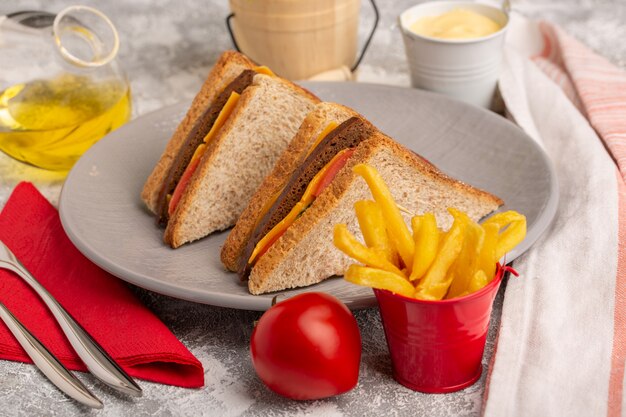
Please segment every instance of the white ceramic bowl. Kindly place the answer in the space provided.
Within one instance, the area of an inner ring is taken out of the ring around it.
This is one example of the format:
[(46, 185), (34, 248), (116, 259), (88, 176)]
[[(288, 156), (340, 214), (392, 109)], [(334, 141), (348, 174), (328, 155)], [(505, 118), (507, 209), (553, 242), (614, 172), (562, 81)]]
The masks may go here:
[[(411, 75), (412, 86), (418, 88), (445, 94), (451, 97), (468, 103), (487, 108), (491, 107), (499, 74), (505, 35), (510, 17), (502, 10), (489, 5), (464, 1), (433, 1), (416, 5), (408, 9), (400, 15), (399, 19)], [(460, 8), (472, 11), (490, 18), (501, 26), (500, 30), (488, 36), (468, 39), (442, 39), (419, 35), (410, 30), (410, 26), (421, 17), (440, 15), (456, 8)]]

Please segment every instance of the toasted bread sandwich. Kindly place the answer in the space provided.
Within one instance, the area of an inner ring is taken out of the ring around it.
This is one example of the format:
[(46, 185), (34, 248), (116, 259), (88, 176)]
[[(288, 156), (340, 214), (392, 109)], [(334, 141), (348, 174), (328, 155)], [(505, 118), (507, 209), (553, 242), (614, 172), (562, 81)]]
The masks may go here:
[(231, 271), (236, 272), (240, 267), (241, 257), (262, 212), (266, 212), (293, 173), (303, 161), (310, 149), (314, 147), (316, 140), (321, 140), (332, 130), (351, 117), (358, 116), (356, 112), (349, 108), (335, 103), (323, 102), (316, 105), (315, 109), (306, 116), (297, 133), (275, 165), (272, 172), (263, 181), (257, 192), (252, 197), (236, 224), (229, 234), (221, 252), (222, 263)]
[[(351, 260), (333, 246), (333, 229), (335, 224), (345, 223), (353, 234), (360, 235), (353, 207), (355, 201), (372, 198), (366, 183), (351, 170), (358, 163), (366, 163), (375, 167), (387, 183), (392, 185), (392, 193), (398, 204), (416, 214), (433, 212), (442, 226), (448, 228), (453, 221), (446, 208), (454, 207), (468, 213), (471, 218), (478, 220), (498, 208), (503, 203), (499, 198), (449, 177), (427, 161), (389, 138), (360, 116), (351, 116), (333, 129), (325, 129), (323, 138), (308, 139), (309, 146), (296, 157), (298, 168), (285, 180), (267, 178), (252, 199), (251, 204), (257, 201), (257, 207), (262, 207), (253, 218), (241, 218), (229, 236), (222, 251), (222, 260), (229, 269), (236, 263), (236, 269), (242, 279), (248, 279), (248, 288), (253, 295), (314, 284), (334, 275), (341, 275), (350, 264)], [(302, 129), (293, 140), (307, 142), (301, 138)], [(233, 235), (238, 228), (246, 228), (245, 232)], [(287, 158), (286, 151), (279, 160)], [(243, 213), (254, 213), (246, 208)], [(293, 141), (289, 149), (295, 148)]]
[(274, 75), (266, 68), (257, 66), (243, 55), (235, 52), (225, 52), (213, 68), (187, 114), (177, 129), (143, 188), (142, 198), (148, 208), (155, 214), (160, 225), (165, 226), (164, 241), (174, 248), (233, 225), (246, 205), (250, 196), (268, 173), (295, 133), (306, 115), (320, 101), (313, 94), (288, 81)]

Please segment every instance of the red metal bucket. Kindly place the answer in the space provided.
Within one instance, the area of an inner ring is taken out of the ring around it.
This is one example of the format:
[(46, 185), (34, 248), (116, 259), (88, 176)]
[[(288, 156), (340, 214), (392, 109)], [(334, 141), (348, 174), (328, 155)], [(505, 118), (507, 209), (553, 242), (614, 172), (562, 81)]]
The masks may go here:
[(481, 365), (493, 302), (498, 290), (503, 276), (504, 268), (499, 268), (495, 278), (487, 285), (478, 291), (460, 298), (437, 301), (429, 301), (414, 299), (394, 294), (385, 290), (374, 290), (379, 305), (381, 317), (393, 365), (393, 376), (399, 383), (414, 390), (430, 393), (446, 393), (460, 390), (478, 381), (482, 371)]

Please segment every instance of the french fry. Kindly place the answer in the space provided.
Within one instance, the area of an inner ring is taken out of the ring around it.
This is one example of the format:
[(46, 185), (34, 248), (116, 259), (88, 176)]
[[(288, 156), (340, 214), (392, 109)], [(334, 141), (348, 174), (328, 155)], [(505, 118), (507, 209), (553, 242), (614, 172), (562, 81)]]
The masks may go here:
[(458, 279), (457, 273), (454, 266), (456, 262), (457, 261), (455, 261), (446, 273), (446, 277), (444, 281), (444, 283), (446, 286), (445, 292), (446, 291), (441, 299), (442, 299), (452, 298), (449, 296), (452, 284)]
[(381, 289), (388, 290), (394, 293), (409, 297), (413, 296), (414, 288), (405, 277), (388, 271), (352, 264), (344, 274), (344, 279), (355, 284)]
[(471, 293), (477, 291), (487, 285), (491, 281), (483, 270), (477, 270), (470, 281), (468, 288), (467, 293)]
[(354, 206), (359, 225), (366, 244), (369, 248), (378, 250), (384, 253), (388, 261), (394, 264), (398, 265), (398, 255), (391, 243), (388, 236), (382, 211), (375, 201), (369, 200), (356, 201)]
[(496, 253), (497, 241), (498, 243), (499, 226), (494, 223), (487, 223), (482, 225), (483, 230), (485, 231), (484, 242), (479, 255), (478, 264), (478, 269), (483, 271), (488, 278), (489, 282), (495, 276), (496, 264), (498, 260)]
[(432, 286), (426, 291), (422, 291), (416, 290), (412, 296), (417, 299), (435, 301), (442, 300), (446, 294), (449, 288), (450, 282), (451, 277), (446, 276), (446, 280)]
[(378, 172), (374, 167), (364, 164), (358, 164), (352, 169), (355, 173), (363, 177), (367, 183), (376, 202), (379, 206), (387, 222), (386, 225), (391, 240), (408, 270), (412, 270), (413, 257), (415, 246), (413, 239), (395, 202), (389, 189)]
[(421, 226), (421, 222), (422, 216), (416, 215), (411, 218), (411, 229), (414, 241), (416, 241), (419, 230)]
[(522, 242), (526, 234), (526, 218), (522, 220), (511, 223), (505, 231), (500, 234), (496, 249), (496, 259), (502, 259), (509, 251)]
[[(437, 300), (461, 297), (481, 289), (494, 279), (498, 260), (524, 239), (526, 232), (526, 218), (517, 212), (511, 211), (496, 214), (480, 225), (474, 221), (465, 213), (453, 208), (448, 209), (454, 220), (451, 228), (446, 232), (439, 230), (434, 214), (415, 215), (395, 202), (389, 189), (374, 167), (363, 164), (354, 166), (353, 171), (364, 178), (375, 200), (358, 201), (354, 206), (365, 244), (361, 243), (350, 233), (345, 225), (336, 225), (334, 231), (334, 245), (349, 256), (365, 265), (350, 265), (344, 276), (346, 280), (353, 283), (391, 291), (404, 296), (427, 300)], [(404, 221), (403, 215), (411, 214), (411, 232)]]
[(465, 232), (466, 224), (455, 219), (454, 223), (448, 232), (444, 236), (436, 257), (423, 279), (419, 283), (414, 294), (417, 298), (428, 299), (442, 299), (448, 291), (450, 283), (450, 277), (447, 273), (449, 269), (459, 254), (462, 248)]
[(402, 271), (393, 264), (387, 260), (384, 253), (367, 247), (358, 241), (348, 230), (346, 224), (336, 224), (334, 230), (333, 241), (336, 247), (350, 257), (368, 266), (381, 269), (402, 276)]
[(452, 281), (446, 298), (455, 298), (466, 292), (475, 273), (478, 267), (478, 261), (480, 252), (484, 243), (485, 230), (469, 218), (466, 214), (454, 209), (448, 209), (455, 219), (463, 219), (466, 225), (466, 234), (460, 254), (452, 267), (454, 278)]
[(498, 260), (520, 243), (522, 242), (526, 234), (526, 219), (523, 215), (521, 218), (512, 222), (511, 223), (504, 232), (500, 233), (496, 249), (496, 256)]
[(417, 281), (422, 278), (436, 257), (441, 233), (437, 227), (435, 216), (431, 213), (427, 213), (421, 216), (416, 216), (412, 218), (412, 225), (415, 244), (415, 248), (412, 271), (409, 277), (410, 281)]
[(497, 213), (485, 220), (482, 225), (484, 226), (489, 224), (493, 224), (497, 225), (499, 229), (503, 228), (507, 225), (516, 220), (519, 220), (519, 218), (524, 216), (514, 211), (507, 211), (505, 212)]
[(526, 217), (521, 214), (514, 211), (508, 211), (496, 214), (484, 222), (484, 225), (489, 224), (494, 224), (498, 225), (500, 231), (505, 230), (499, 234), (498, 241), (496, 248), (496, 259), (498, 260), (520, 243), (524, 238), (526, 234)]
[[(416, 215), (411, 218), (411, 230), (413, 238), (415, 245), (415, 249), (413, 261), (413, 266), (415, 265), (415, 261), (417, 256), (418, 249), (417, 244), (417, 239), (420, 227), (421, 227), (421, 216)], [(413, 272), (407, 270), (409, 278), (411, 281), (415, 281), (410, 278), (412, 274), (413, 276)], [(419, 277), (414, 280), (417, 280), (421, 277)]]

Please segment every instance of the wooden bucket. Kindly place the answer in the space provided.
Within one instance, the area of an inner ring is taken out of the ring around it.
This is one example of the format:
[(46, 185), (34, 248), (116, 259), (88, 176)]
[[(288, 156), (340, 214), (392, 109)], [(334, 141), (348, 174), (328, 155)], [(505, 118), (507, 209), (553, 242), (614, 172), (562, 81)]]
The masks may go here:
[(232, 13), (228, 20), (233, 17), (233, 39), (240, 50), (259, 64), (266, 65), (279, 75), (292, 80), (305, 79), (322, 72), (344, 66), (352, 68), (356, 58), (358, 25), (361, 0), (229, 0)]

